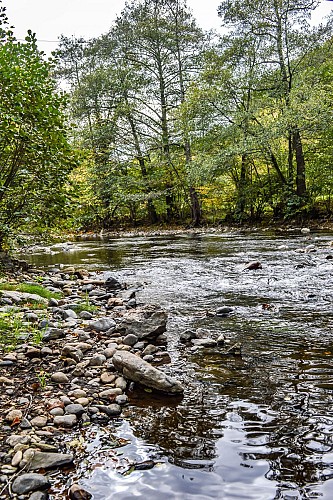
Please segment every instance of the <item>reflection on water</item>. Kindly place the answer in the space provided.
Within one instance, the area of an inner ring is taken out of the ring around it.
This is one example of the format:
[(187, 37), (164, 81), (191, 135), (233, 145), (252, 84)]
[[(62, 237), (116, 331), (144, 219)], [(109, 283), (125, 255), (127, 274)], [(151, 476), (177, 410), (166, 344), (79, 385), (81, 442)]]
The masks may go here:
[[(118, 238), (106, 241), (76, 242), (62, 251), (56, 248), (29, 256), (36, 265), (79, 264), (85, 267), (113, 272), (124, 281), (145, 283), (138, 299), (158, 303), (169, 311), (169, 346), (173, 360), (172, 373), (185, 381), (186, 391), (183, 399), (155, 398), (145, 393), (130, 393), (130, 404), (126, 411), (126, 423), (118, 432), (131, 437), (131, 444), (122, 451), (129, 456), (134, 452), (143, 460), (155, 452), (162, 463), (149, 471), (136, 471), (124, 477), (112, 469), (97, 469), (84, 483), (97, 499), (156, 498), (167, 499), (264, 499), (333, 498), (333, 338), (331, 334), (333, 315), (333, 280), (330, 242), (333, 236), (326, 234), (316, 234), (311, 241), (300, 234), (288, 235), (261, 233), (221, 234)], [(179, 344), (178, 333), (187, 328), (206, 328), (214, 338), (222, 333), (232, 342), (242, 342), (242, 358), (223, 356), (218, 349), (197, 351)], [(206, 313), (222, 305), (234, 307), (233, 313), (227, 318), (212, 317)], [(260, 259), (263, 268), (256, 271), (244, 271), (244, 263)]]

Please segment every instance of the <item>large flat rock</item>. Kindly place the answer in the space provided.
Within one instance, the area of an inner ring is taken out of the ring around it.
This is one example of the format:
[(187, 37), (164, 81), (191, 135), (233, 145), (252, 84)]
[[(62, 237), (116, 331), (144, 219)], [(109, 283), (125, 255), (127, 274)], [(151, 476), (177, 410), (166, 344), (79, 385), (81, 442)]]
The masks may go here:
[(112, 358), (113, 364), (118, 371), (122, 373), (124, 377), (132, 381), (137, 382), (147, 387), (155, 389), (164, 392), (175, 394), (183, 393), (184, 389), (180, 382), (174, 378), (167, 375), (160, 370), (154, 367), (139, 357), (129, 352), (118, 350)]
[(65, 466), (66, 465), (71, 465), (73, 461), (74, 456), (70, 454), (54, 453), (42, 452), (36, 451), (31, 460), (28, 466), (28, 470), (48, 469)]

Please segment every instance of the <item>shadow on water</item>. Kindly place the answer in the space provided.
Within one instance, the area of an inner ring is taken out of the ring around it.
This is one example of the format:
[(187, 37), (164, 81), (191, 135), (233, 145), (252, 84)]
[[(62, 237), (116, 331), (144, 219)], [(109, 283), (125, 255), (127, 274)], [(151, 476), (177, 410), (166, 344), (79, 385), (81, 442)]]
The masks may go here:
[[(78, 265), (94, 270), (104, 270), (115, 274), (125, 282), (144, 282), (145, 286), (139, 293), (139, 300), (157, 303), (169, 311), (169, 347), (173, 361), (172, 366), (164, 369), (183, 380), (186, 390), (181, 401), (136, 391), (130, 394), (130, 403), (125, 412), (125, 421), (118, 431), (120, 435), (128, 436), (131, 444), (122, 449), (125, 456), (143, 460), (154, 455), (161, 461), (153, 470), (136, 471), (128, 476), (121, 475), (111, 467), (98, 468), (83, 483), (94, 495), (94, 499), (123, 499), (137, 497), (169, 499), (251, 499), (255, 500), (333, 498), (333, 338), (331, 334), (333, 315), (333, 279), (330, 241), (333, 236), (325, 233), (313, 235), (311, 241), (301, 234), (261, 233), (238, 233), (119, 238), (103, 241), (75, 243), (65, 251), (60, 248), (30, 255), (29, 259), (37, 266)], [(242, 342), (242, 357), (225, 356), (220, 349), (199, 349), (179, 343), (179, 333), (188, 328), (207, 330), (214, 339), (223, 333), (229, 343)], [(223, 305), (231, 306), (234, 311), (227, 317), (213, 317), (208, 313)], [(250, 271), (244, 269), (245, 263), (254, 260), (262, 261), (262, 269)]]

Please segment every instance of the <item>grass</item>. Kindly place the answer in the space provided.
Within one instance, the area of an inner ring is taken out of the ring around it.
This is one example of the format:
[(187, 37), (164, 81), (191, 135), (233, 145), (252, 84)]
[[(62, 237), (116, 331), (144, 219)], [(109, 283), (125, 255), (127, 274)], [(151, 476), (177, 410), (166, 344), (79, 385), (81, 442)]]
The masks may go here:
[(86, 294), (85, 299), (82, 301), (76, 304), (75, 305), (75, 312), (78, 313), (82, 312), (83, 311), (91, 312), (92, 313), (98, 310), (98, 307), (90, 303), (89, 299), (88, 294)]
[(6, 352), (9, 352), (15, 349), (17, 345), (23, 341), (26, 342), (27, 339), (22, 340), (21, 338), (22, 334), (27, 334), (28, 338), (31, 337), (33, 344), (37, 345), (42, 342), (43, 332), (34, 325), (29, 323), (24, 322), (17, 308), (12, 308), (5, 312), (0, 312), (0, 349)]
[(40, 285), (36, 284), (31, 284), (23, 283), (19, 284), (7, 283), (0, 283), (0, 290), (15, 291), (23, 292), (33, 294), (35, 294), (47, 299), (53, 298), (56, 299), (60, 299), (63, 295), (59, 292), (52, 292), (44, 287)]

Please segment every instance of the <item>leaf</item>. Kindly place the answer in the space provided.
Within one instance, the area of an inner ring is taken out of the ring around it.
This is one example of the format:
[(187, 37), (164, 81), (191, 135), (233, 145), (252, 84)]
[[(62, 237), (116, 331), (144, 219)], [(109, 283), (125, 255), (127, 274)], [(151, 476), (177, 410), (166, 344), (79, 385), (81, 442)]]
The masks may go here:
[(20, 424), (22, 419), (20, 417), (16, 416), (13, 420), (11, 424), (11, 428), (12, 427), (16, 425)]

